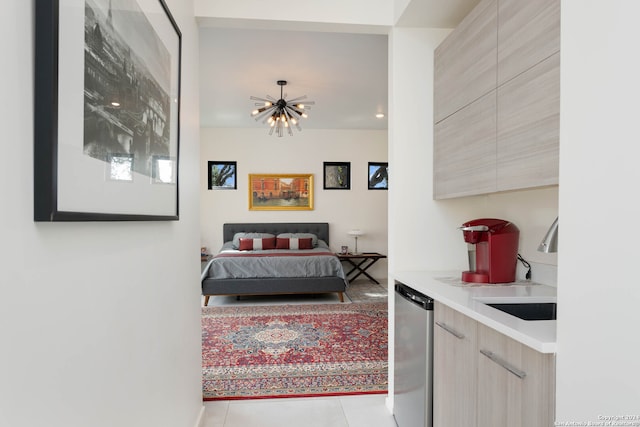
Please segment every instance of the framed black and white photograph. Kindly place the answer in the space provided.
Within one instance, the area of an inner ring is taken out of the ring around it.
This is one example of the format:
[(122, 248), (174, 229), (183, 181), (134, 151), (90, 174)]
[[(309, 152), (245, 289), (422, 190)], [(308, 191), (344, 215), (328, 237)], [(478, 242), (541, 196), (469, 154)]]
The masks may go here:
[(111, 221), (134, 220), (177, 220), (179, 216), (178, 194), (181, 33), (165, 2), (160, 0), (36, 0), (34, 160), (34, 221)]
[(350, 162), (323, 162), (324, 176), (324, 189), (331, 189), (350, 190)]
[(388, 162), (368, 162), (368, 190), (388, 190)]
[(212, 190), (213, 189), (237, 189), (237, 162), (233, 161), (208, 161), (208, 189)]

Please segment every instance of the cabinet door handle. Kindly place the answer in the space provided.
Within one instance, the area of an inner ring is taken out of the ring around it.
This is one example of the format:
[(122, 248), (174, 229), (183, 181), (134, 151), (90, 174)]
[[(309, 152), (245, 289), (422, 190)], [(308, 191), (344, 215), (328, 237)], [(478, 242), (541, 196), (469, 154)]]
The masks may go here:
[(479, 352), (488, 358), (495, 363), (499, 365), (519, 378), (523, 380), (526, 376), (526, 372), (523, 371), (516, 368), (507, 362), (503, 360), (492, 352), (487, 350), (481, 349)]
[(466, 336), (456, 331), (447, 325), (436, 320), (435, 324), (446, 331), (447, 332), (459, 339), (464, 339), (465, 337)]

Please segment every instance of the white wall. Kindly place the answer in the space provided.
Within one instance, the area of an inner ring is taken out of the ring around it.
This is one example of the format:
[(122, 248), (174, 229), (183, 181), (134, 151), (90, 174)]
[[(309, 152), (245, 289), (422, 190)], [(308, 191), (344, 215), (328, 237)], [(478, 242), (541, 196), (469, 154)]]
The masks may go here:
[(199, 243), (199, 162), (197, 56), (198, 42), (191, 1), (169, 0), (168, 4), (183, 33), (182, 104), (180, 186), (181, 218), (176, 222), (104, 223), (33, 223), (33, 87), (34, 1), (6, 0), (0, 17), (3, 63), (0, 73), (4, 101), (0, 107), (3, 161), (0, 170), (0, 230), (2, 237), (0, 265), (0, 427), (58, 426), (63, 427), (194, 426), (201, 409), (200, 315), (198, 247)]
[(400, 165), (394, 172), (395, 186), (390, 193), (389, 213), (390, 225), (389, 229), (390, 271), (413, 269), (432, 269), (442, 264), (454, 262), (450, 242), (458, 240), (444, 238), (455, 226), (442, 226), (441, 216), (432, 200), (432, 167), (433, 67), (433, 50), (450, 31), (409, 28), (394, 28), (390, 34), (389, 61), (390, 90), (389, 115), (389, 158), (392, 163)]
[[(330, 222), (330, 246), (335, 251), (339, 251), (341, 245), (348, 245), (352, 251), (355, 239), (347, 234), (350, 229), (359, 228), (367, 234), (358, 239), (358, 251), (374, 251), (387, 254), (387, 206), (388, 190), (367, 190), (367, 172), (368, 162), (387, 162), (387, 132), (374, 130), (322, 130), (306, 129), (291, 136), (276, 137), (268, 135), (268, 129), (246, 129), (208, 128), (201, 131), (200, 187), (201, 201), (201, 243), (215, 253), (222, 244), (222, 224), (226, 222)], [(310, 211), (248, 211), (248, 175), (253, 173), (297, 173), (314, 175), (314, 209)], [(207, 161), (237, 161), (238, 173), (238, 190), (207, 190)], [(323, 190), (323, 165), (325, 161), (351, 162), (351, 190)], [(381, 260), (368, 271), (373, 277), (386, 278), (386, 260)], [(390, 188), (394, 183), (390, 177)]]
[(390, 102), (389, 157), (391, 163), (398, 165), (394, 170), (394, 185), (389, 195), (389, 233), (390, 271), (464, 269), (467, 265), (467, 247), (458, 228), (464, 221), (484, 217), (504, 218), (516, 224), (520, 230), (519, 252), (529, 261), (542, 264), (557, 265), (557, 259), (555, 254), (543, 254), (536, 251), (538, 244), (557, 215), (557, 187), (437, 201), (432, 200), (433, 172), (433, 144), (433, 103), (424, 101), (433, 99), (433, 51), (451, 30), (404, 28), (395, 27), (390, 35)]
[(216, 18), (217, 23), (228, 19), (253, 20), (266, 22), (270, 21), (295, 22), (303, 23), (307, 26), (319, 23), (333, 25), (338, 24), (355, 26), (363, 26), (369, 29), (374, 26), (389, 26), (393, 24), (393, 0), (353, 0), (349, 1), (337, 0), (327, 0), (320, 2), (309, 2), (281, 6), (260, 0), (237, 0), (228, 2), (204, 0), (194, 0), (196, 16), (205, 21), (209, 18)]
[(637, 160), (640, 153), (637, 104), (640, 97), (640, 61), (637, 45), (640, 33), (636, 17), (640, 15), (640, 2), (614, 0), (606, 2), (562, 1), (560, 193), (561, 224), (558, 281), (558, 300), (559, 304), (557, 374), (557, 421), (600, 422), (600, 417), (634, 415), (635, 419), (626, 422), (638, 423), (640, 411), (640, 357), (640, 336), (637, 331), (640, 320), (640, 288), (637, 277), (638, 255), (635, 227), (640, 216), (640, 205), (637, 200), (640, 171)]

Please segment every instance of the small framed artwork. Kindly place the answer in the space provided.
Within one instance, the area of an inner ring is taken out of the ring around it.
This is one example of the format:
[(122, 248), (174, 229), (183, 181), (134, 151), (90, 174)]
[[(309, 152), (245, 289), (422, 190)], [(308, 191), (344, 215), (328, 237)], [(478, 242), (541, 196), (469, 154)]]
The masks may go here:
[(324, 176), (324, 189), (329, 189), (350, 190), (350, 162), (323, 162)]
[(208, 161), (208, 189), (237, 189), (237, 162), (233, 161)]
[(368, 162), (368, 190), (388, 190), (388, 162)]
[(164, 0), (132, 0), (122, 1), (100, 0), (35, 0), (34, 133), (34, 221), (151, 221), (179, 219), (178, 169), (179, 165), (181, 33)]
[(249, 174), (249, 210), (313, 210), (313, 174)]

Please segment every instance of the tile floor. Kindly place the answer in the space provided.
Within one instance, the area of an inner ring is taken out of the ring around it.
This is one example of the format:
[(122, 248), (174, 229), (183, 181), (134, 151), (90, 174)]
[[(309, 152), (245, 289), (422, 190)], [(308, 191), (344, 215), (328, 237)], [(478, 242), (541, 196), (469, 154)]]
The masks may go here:
[[(396, 427), (395, 421), (385, 404), (386, 394), (372, 395), (306, 398), (290, 398), (204, 402), (205, 410), (204, 427), (299, 427)], [(212, 297), (208, 306), (242, 305), (295, 304), (339, 303), (336, 293), (313, 296), (304, 295), (290, 296), (246, 297), (238, 300), (234, 297)], [(387, 296), (386, 283), (378, 285), (363, 281), (353, 282), (346, 301), (376, 301), (385, 300)]]
[(217, 401), (205, 402), (205, 415), (203, 427), (353, 427), (396, 427), (394, 419), (385, 405), (386, 394), (374, 395), (307, 398), (290, 398), (255, 400)]

